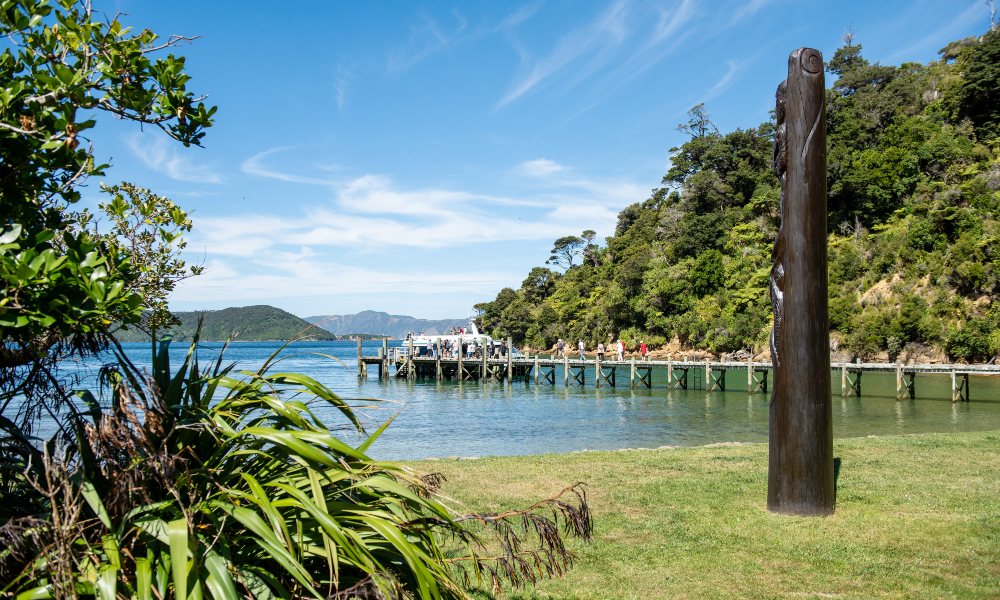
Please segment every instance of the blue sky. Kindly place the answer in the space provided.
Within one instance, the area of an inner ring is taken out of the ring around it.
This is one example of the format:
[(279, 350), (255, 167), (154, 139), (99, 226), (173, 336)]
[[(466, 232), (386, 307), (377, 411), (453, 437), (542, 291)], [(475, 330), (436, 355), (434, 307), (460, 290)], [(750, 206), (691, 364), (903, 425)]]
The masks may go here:
[(953, 39), (986, 32), (989, 18), (984, 0), (832, 1), (753, 0), (737, 2), (711, 1), (342, 2), (276, 3), (118, 1), (95, 1), (95, 10), (126, 13), (122, 22), (159, 33), (201, 36), (178, 51), (187, 57), (192, 89), (219, 106), (216, 125), (207, 132), (203, 148), (184, 149), (158, 132), (104, 119), (93, 139), (99, 157), (113, 163), (103, 182), (132, 181), (172, 198), (194, 214), (186, 260), (206, 266), (206, 274), (183, 282), (170, 299), (175, 311), (268, 303), (302, 316), (353, 313), (365, 308), (429, 318), (464, 317), (504, 286), (518, 287), (531, 267), (544, 264), (554, 239), (594, 228), (601, 238), (612, 233), (618, 210), (647, 197), (669, 167), (669, 149), (685, 141), (676, 128), (693, 105), (703, 101), (720, 131), (752, 127), (767, 119), (775, 86), (785, 75), (787, 54), (801, 45), (819, 48), (828, 59), (851, 30), (869, 59), (886, 64), (937, 59), (936, 51)]

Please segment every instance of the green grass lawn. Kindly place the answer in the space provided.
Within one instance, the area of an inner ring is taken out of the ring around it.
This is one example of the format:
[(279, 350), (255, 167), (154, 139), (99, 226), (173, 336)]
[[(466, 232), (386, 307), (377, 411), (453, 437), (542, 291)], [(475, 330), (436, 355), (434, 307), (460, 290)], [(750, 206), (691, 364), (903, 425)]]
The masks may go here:
[(760, 444), (416, 462), (418, 471), (441, 471), (448, 479), (441, 492), (473, 510), (495, 510), (524, 506), (580, 480), (587, 483), (596, 532), (592, 543), (571, 542), (579, 559), (565, 578), (543, 582), (534, 590), (512, 591), (510, 598), (679, 598), (743, 597), (862, 598), (1000, 597), (1000, 432), (860, 438), (835, 441), (835, 456), (841, 459), (835, 515), (809, 518), (772, 515), (766, 509), (767, 444)]

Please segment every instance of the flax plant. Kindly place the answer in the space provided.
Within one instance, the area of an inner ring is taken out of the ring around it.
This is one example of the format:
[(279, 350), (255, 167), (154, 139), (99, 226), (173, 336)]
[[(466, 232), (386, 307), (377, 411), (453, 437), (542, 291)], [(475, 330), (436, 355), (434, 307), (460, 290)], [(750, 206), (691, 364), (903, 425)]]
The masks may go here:
[(589, 538), (591, 523), (582, 487), (576, 486), (526, 509), (498, 515), (461, 514), (436, 495), (437, 476), (422, 476), (396, 464), (374, 460), (365, 454), (389, 421), (355, 447), (340, 440), (312, 409), (318, 402), (334, 408), (351, 430), (364, 431), (351, 406), (318, 381), (300, 374), (278, 371), (278, 351), (256, 372), (238, 372), (220, 356), (203, 372), (193, 343), (176, 371), (171, 370), (165, 341), (154, 348), (151, 373), (139, 369), (118, 348), (116, 363), (102, 369), (101, 381), (111, 400), (106, 410), (86, 391), (74, 419), (76, 443), (57, 461), (45, 450), (45, 464), (25, 475), (48, 507), (48, 513), (9, 521), (1, 529), (0, 571), (17, 574), (0, 591), (18, 598), (76, 597), (157, 599), (174, 598), (464, 598), (476, 587), (496, 591), (505, 583), (519, 585), (564, 572), (574, 557), (561, 540), (563, 532)]

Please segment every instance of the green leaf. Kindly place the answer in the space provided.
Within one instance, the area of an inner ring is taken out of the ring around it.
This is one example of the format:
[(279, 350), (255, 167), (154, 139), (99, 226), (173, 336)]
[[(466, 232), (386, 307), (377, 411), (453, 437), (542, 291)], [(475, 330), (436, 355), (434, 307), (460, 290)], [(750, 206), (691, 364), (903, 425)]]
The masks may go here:
[(136, 590), (137, 600), (152, 600), (152, 572), (149, 559), (143, 557), (135, 559), (136, 583)]
[(186, 600), (188, 593), (189, 564), (188, 559), (188, 532), (187, 521), (182, 518), (169, 522), (167, 526), (171, 561), (171, 566), (175, 597), (179, 600)]
[(241, 597), (237, 592), (233, 581), (230, 575), (226, 561), (213, 550), (209, 550), (205, 557), (205, 564), (208, 570), (209, 574), (206, 582), (206, 586), (213, 597), (219, 600), (237, 600)]
[(100, 496), (92, 482), (88, 480), (83, 480), (80, 484), (80, 492), (84, 499), (102, 522), (107, 529), (112, 529), (112, 524), (108, 513), (101, 500)]
[(2, 234), (0, 232), (0, 244), (10, 244), (18, 239), (22, 230), (22, 225), (15, 223), (9, 228), (5, 228)]

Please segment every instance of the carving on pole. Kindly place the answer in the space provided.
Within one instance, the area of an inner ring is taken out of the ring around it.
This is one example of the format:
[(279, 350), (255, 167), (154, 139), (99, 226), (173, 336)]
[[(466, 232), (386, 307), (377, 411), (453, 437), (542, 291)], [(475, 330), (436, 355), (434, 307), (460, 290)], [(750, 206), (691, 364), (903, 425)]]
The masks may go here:
[[(773, 163), (780, 185), (779, 213), (781, 220), (772, 252), (772, 267), (770, 277), (770, 292), (774, 321), (770, 341), (770, 348), (775, 374), (776, 390), (781, 366), (782, 349), (780, 345), (782, 340), (784, 255), (783, 219), (785, 203), (785, 175), (787, 167), (787, 147), (785, 117), (786, 94), (787, 90), (786, 81), (781, 81), (776, 92), (776, 140)], [(772, 404), (777, 396), (772, 393)]]
[(768, 491), (768, 510), (781, 513), (811, 515), (831, 514), (835, 502), (830, 381), (827, 261), (825, 92), (822, 55), (815, 49), (801, 48), (789, 56), (787, 81), (780, 83), (776, 95), (777, 128), (774, 167), (781, 183), (780, 209), (781, 223), (773, 251), (770, 289), (774, 323), (770, 344), (776, 376), (770, 406)]

